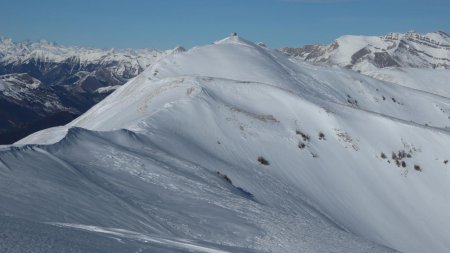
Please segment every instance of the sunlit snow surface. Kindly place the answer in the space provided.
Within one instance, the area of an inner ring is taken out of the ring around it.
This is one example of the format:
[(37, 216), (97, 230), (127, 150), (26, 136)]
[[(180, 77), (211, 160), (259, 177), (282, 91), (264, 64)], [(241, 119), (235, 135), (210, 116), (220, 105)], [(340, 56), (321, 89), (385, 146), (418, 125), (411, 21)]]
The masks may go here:
[[(69, 249), (88, 246), (83, 252), (143, 252), (149, 251), (188, 252), (388, 252), (395, 250), (406, 252), (447, 252), (450, 248), (450, 189), (448, 167), (450, 137), (446, 129), (450, 114), (450, 99), (430, 93), (376, 80), (341, 68), (316, 66), (291, 60), (279, 53), (234, 36), (213, 44), (170, 55), (162, 59), (67, 126), (45, 130), (21, 140), (14, 146), (0, 148), (0, 219), (11, 232), (0, 234), (1, 247), (20, 241), (24, 247), (33, 246), (40, 249), (56, 238), (68, 241)], [(36, 240), (18, 240), (28, 234), (36, 236)], [(267, 166), (258, 162), (258, 157), (268, 161)]]

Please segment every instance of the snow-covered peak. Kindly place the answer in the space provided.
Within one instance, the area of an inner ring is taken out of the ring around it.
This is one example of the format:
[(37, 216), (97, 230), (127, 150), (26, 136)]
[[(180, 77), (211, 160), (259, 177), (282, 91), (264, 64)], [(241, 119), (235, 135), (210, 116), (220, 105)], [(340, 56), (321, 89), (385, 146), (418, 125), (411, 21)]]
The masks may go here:
[(420, 34), (414, 31), (404, 33), (392, 33), (382, 36), (342, 36), (329, 45), (319, 46), (310, 46), (299, 49), (283, 49), (287, 53), (312, 62), (324, 62), (350, 68), (364, 72), (367, 68), (402, 67), (429, 68), (450, 68), (450, 38), (445, 32), (436, 32), (424, 34)]
[(216, 41), (215, 44), (235, 44), (248, 45), (252, 46), (256, 44), (252, 42), (241, 37), (235, 33), (232, 33), (231, 35), (223, 39)]
[(169, 54), (176, 54), (186, 52), (186, 49), (182, 46), (176, 46), (176, 47), (170, 50), (167, 50), (166, 53)]
[(289, 55), (294, 56), (295, 60), (304, 60), (316, 63), (345, 67), (374, 78), (390, 82), (419, 90), (450, 97), (450, 92), (447, 81), (450, 76), (450, 36), (444, 32), (440, 31), (424, 34), (420, 34), (414, 31), (410, 31), (406, 33), (392, 33), (382, 36), (341, 36), (329, 45), (312, 45), (301, 48), (285, 48), (281, 50)]
[[(170, 55), (161, 59), (145, 71), (144, 75), (154, 79), (160, 79), (173, 76), (188, 75), (196, 75), (247, 81), (264, 82), (268, 80), (277, 80), (275, 83), (280, 86), (290, 85), (291, 81), (286, 80), (291, 78), (288, 73), (288, 71), (277, 59), (279, 53), (266, 48), (261, 47), (252, 42), (237, 36), (231, 36), (212, 44), (199, 47), (195, 47), (182, 54)], [(283, 56), (281, 61), (289, 64)]]
[(182, 53), (180, 52), (184, 52), (187, 50), (182, 46), (178, 46), (174, 48), (173, 51), (173, 52)]

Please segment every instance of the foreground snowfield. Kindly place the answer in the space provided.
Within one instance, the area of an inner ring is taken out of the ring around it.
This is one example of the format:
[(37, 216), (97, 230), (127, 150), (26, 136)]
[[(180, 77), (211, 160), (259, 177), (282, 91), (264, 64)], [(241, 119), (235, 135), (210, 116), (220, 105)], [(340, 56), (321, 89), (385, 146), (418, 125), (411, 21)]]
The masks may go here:
[[(34, 246), (40, 249), (62, 234), (72, 250), (89, 246), (80, 252), (112, 252), (160, 251), (173, 252), (346, 252), (447, 252), (450, 248), (450, 191), (448, 166), (450, 139), (446, 127), (450, 120), (450, 99), (419, 90), (380, 81), (341, 68), (317, 66), (292, 60), (279, 53), (237, 37), (230, 37), (216, 43), (165, 57), (80, 117), (65, 127), (48, 129), (25, 138), (12, 147), (2, 147), (0, 153), (0, 221), (15, 230), (13, 234), (22, 239), (28, 234), (40, 234), (38, 239), (25, 241), (23, 247)], [(16, 236), (0, 236), (0, 248), (17, 241)], [(112, 247), (119, 244), (123, 249)]]

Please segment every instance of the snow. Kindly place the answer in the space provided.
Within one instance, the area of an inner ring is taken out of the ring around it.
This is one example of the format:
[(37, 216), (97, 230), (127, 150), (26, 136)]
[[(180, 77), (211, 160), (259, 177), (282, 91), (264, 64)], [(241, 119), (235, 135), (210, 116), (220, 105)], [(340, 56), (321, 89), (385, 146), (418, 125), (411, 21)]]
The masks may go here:
[[(247, 247), (256, 251), (289, 252), (300, 249), (312, 252), (322, 252), (333, 247), (348, 252), (368, 252), (374, 249), (381, 253), (388, 250), (343, 231), (307, 204), (289, 187), (280, 184), (271, 191), (262, 187), (271, 181), (269, 175), (259, 175), (264, 180), (245, 186), (240, 184), (237, 173), (251, 174), (242, 179), (250, 180), (255, 177), (251, 171), (262, 170), (252, 163), (250, 171), (243, 171), (241, 166), (234, 168), (221, 162), (208, 169), (194, 162), (190, 162), (166, 152), (153, 144), (150, 138), (127, 131), (105, 132), (92, 132), (80, 129), (72, 129), (63, 141), (55, 145), (39, 147), (27, 147), (19, 151), (9, 151), (1, 156), (2, 162), (13, 171), (1, 180), (9, 180), (8, 189), (27, 185), (10, 194), (2, 187), (1, 202), (8, 201), (8, 205), (2, 207), (2, 211), (9, 213), (15, 209), (15, 215), (41, 221), (118, 228), (146, 235), (201, 241), (233, 247)], [(243, 187), (248, 191), (259, 189), (270, 194), (252, 197), (236, 187)], [(216, 174), (216, 169), (226, 173), (235, 181), (235, 186), (229, 184)], [(274, 197), (281, 194), (286, 197), (285, 207), (278, 207), (269, 202), (280, 202)], [(291, 208), (297, 206), (296, 211), (292, 212)], [(33, 200), (26, 196), (33, 196)]]
[(114, 85), (116, 86), (112, 86), (102, 87), (99, 88), (94, 92), (99, 93), (106, 93), (111, 92), (119, 88), (121, 86), (119, 85)]
[(429, 69), (407, 68), (384, 68), (380, 69), (376, 68), (377, 69), (368, 70), (361, 72), (376, 79), (382, 80), (405, 86), (411, 88), (435, 94), (440, 96), (444, 96), (450, 99), (450, 88), (449, 84), (450, 76), (450, 71), (446, 69)]
[[(450, 176), (447, 163), (450, 138), (447, 128), (450, 115), (450, 99), (423, 89), (417, 89), (404, 78), (404, 86), (382, 81), (339, 67), (320, 66), (288, 58), (277, 51), (260, 46), (237, 36), (231, 36), (215, 43), (164, 57), (68, 125), (36, 133), (9, 147), (2, 147), (0, 151), (0, 203), (0, 213), (40, 223), (58, 224), (66, 229), (113, 236), (122, 240), (140, 238), (159, 245), (182, 246), (182, 250), (273, 252), (446, 252), (450, 249), (450, 221), (447, 217), (450, 210)], [(268, 160), (267, 166), (258, 162), (258, 156)]]
[(5, 83), (3, 82), (5, 81), (0, 80), (0, 91), (4, 92), (3, 91), (9, 86)]

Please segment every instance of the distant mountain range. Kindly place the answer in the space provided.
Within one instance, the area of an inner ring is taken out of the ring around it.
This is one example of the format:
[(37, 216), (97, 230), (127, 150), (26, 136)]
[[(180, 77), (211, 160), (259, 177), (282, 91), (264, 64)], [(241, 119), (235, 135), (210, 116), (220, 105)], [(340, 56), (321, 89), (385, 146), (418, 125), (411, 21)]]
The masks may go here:
[(98, 49), (79, 47), (62, 46), (45, 41), (16, 43), (7, 38), (1, 38), (0, 43), (0, 105), (0, 144), (10, 143), (21, 138), (34, 131), (55, 125), (65, 124), (100, 101), (118, 87), (137, 75), (162, 56), (167, 53), (152, 49)]

